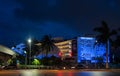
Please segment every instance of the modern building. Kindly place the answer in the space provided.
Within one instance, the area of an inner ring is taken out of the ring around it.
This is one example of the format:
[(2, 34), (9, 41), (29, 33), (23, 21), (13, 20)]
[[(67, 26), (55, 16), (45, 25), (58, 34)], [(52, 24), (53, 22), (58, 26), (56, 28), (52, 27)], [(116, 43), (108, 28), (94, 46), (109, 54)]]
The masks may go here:
[[(102, 58), (104, 63), (105, 61), (106, 63), (106, 45), (104, 44), (96, 44), (96, 40), (95, 37), (87, 36), (83, 37), (78, 37), (71, 39), (67, 40), (63, 40), (55, 42), (54, 44), (58, 47), (59, 51), (60, 52), (55, 55), (59, 55), (57, 56), (61, 57), (62, 61), (64, 58), (64, 60), (70, 58), (74, 60), (74, 62), (79, 63), (83, 62), (84, 61), (89, 61), (90, 63), (94, 63), (98, 61), (97, 58)], [(41, 45), (39, 42), (37, 45)]]
[[(51, 56), (54, 55), (54, 56), (58, 55), (57, 56), (61, 57), (61, 59), (63, 59), (67, 58), (72, 57), (72, 40), (64, 40), (66, 41), (62, 40), (57, 40), (57, 42), (56, 40), (54, 44), (58, 47), (57, 48), (53, 48), (57, 50), (57, 52), (53, 52), (55, 51), (53, 49), (52, 51), (51, 53), (50, 51), (48, 55)], [(38, 43), (34, 45), (41, 46), (41, 43)], [(50, 54), (53, 54), (51, 55), (49, 55)]]
[(106, 45), (104, 44), (96, 44), (97, 41), (96, 40), (94, 37), (78, 37), (77, 40), (77, 59), (78, 63), (82, 62), (83, 61), (91, 61), (89, 62), (94, 63), (98, 61), (97, 58), (102, 58), (104, 63), (105, 61), (106, 63)]
[(59, 53), (59, 57), (60, 55), (61, 59), (63, 59), (67, 58), (72, 57), (72, 40), (67, 40), (65, 41), (55, 43), (55, 44), (58, 48), (60, 52)]

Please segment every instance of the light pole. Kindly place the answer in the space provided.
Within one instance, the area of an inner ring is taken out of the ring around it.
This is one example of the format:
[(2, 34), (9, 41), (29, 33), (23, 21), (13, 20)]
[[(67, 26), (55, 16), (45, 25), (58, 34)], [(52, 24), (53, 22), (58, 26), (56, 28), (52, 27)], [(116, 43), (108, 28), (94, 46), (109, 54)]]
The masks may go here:
[(97, 53), (97, 43), (98, 41), (96, 39), (95, 44), (95, 70), (97, 66), (97, 55), (96, 57)]
[(27, 67), (27, 53), (28, 52), (24, 51), (25, 55), (25, 67)]
[(32, 42), (31, 38), (28, 39), (29, 49), (29, 66), (31, 63), (31, 42)]
[(109, 57), (110, 46), (110, 42), (108, 38), (107, 42), (107, 46), (106, 44), (107, 48), (106, 53), (106, 69), (110, 68), (109, 67), (109, 63), (108, 65), (109, 59), (108, 55)]

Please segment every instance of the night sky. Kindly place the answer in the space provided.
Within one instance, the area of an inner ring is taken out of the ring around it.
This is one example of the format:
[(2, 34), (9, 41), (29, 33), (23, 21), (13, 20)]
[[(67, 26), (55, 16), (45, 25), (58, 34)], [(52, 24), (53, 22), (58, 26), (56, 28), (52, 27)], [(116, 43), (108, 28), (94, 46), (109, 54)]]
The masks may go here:
[(35, 38), (39, 40), (43, 37), (43, 35), (49, 34), (53, 37), (57, 37), (72, 38), (77, 36), (81, 36), (85, 34), (94, 34), (93, 29), (93, 28), (101, 25), (101, 21), (103, 20), (106, 21), (110, 28), (111, 27), (116, 29), (119, 27), (120, 23), (120, 0), (0, 0), (0, 44), (10, 47), (14, 45), (18, 44), (25, 41), (29, 37)]

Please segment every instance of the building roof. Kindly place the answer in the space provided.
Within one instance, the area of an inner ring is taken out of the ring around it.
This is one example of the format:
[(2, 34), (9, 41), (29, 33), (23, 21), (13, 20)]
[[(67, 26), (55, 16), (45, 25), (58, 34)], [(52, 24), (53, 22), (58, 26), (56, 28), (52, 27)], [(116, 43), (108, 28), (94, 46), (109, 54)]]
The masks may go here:
[(10, 49), (2, 45), (0, 45), (0, 52), (10, 55), (16, 55), (16, 53)]

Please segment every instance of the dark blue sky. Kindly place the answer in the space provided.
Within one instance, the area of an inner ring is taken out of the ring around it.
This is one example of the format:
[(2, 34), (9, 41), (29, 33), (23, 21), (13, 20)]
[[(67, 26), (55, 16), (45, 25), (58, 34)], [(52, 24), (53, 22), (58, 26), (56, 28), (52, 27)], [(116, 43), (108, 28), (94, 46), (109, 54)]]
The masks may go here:
[(93, 29), (94, 27), (99, 26), (101, 25), (101, 21), (104, 20), (108, 23), (109, 27), (115, 28), (116, 29), (119, 27), (120, 23), (120, 0), (0, 0), (0, 44), (2, 44), (8, 46), (15, 45), (25, 41), (29, 36), (33, 37), (37, 39), (41, 39), (42, 36), (46, 34), (50, 34), (54, 37), (59, 37), (70, 38), (86, 34), (94, 34)]

